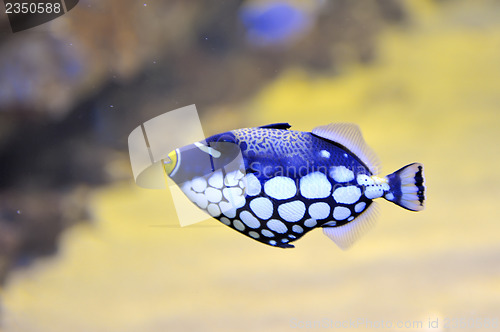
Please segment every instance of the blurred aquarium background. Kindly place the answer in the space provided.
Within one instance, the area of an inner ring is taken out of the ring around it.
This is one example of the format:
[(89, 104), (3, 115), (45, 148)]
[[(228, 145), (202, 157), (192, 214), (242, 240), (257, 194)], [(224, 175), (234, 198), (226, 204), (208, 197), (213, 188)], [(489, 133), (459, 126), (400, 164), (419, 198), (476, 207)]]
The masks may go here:
[[(358, 322), (357, 330), (412, 331), (497, 331), (500, 317), (500, 149), (500, 2), (496, 0), (325, 0), (321, 1), (267, 0), (229, 1), (82, 0), (71, 12), (42, 26), (12, 34), (5, 14), (0, 15), (0, 152), (0, 332), (115, 331), (268, 331), (353, 329), (352, 322)], [(291, 122), (293, 129), (309, 131), (317, 125), (346, 121), (357, 123), (383, 163), (383, 175), (417, 160), (426, 166), (427, 210), (413, 214), (382, 200), (377, 227), (345, 252), (316, 229), (296, 243), (296, 249), (270, 248), (243, 236), (213, 220), (188, 227), (178, 228), (170, 191), (140, 189), (133, 182), (127, 148), (127, 135), (139, 124), (165, 112), (193, 103), (197, 106), (206, 136), (237, 128), (280, 122)]]

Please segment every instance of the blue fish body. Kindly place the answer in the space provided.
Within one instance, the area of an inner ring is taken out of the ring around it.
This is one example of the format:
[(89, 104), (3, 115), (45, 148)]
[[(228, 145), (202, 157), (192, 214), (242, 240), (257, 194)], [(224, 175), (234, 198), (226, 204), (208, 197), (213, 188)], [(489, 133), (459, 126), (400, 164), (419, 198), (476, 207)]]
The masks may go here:
[(255, 240), (273, 246), (287, 248), (293, 247), (292, 242), (297, 240), (313, 229), (321, 227), (326, 235), (343, 248), (349, 247), (373, 222), (373, 200), (382, 197), (410, 210), (420, 211), (424, 206), (423, 166), (417, 163), (411, 164), (384, 178), (377, 177), (376, 157), (364, 142), (357, 126), (348, 124), (335, 124), (316, 128), (311, 132), (289, 130), (290, 125), (283, 123), (254, 128), (238, 129), (209, 137), (204, 141), (175, 150), (169, 155), (173, 162), (165, 164), (165, 171), (181, 188), (188, 198), (206, 212), (226, 225)]

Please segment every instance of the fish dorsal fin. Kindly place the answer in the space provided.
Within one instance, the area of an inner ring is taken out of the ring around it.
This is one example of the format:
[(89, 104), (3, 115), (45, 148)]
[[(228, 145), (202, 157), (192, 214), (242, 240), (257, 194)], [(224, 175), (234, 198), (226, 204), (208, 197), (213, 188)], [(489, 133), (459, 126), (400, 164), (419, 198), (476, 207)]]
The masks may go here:
[(336, 243), (341, 249), (346, 250), (357, 240), (375, 226), (378, 209), (376, 203), (372, 202), (365, 212), (364, 212), (351, 222), (341, 226), (333, 227), (323, 226), (323, 233)]
[(282, 129), (286, 130), (290, 128), (292, 126), (288, 123), (272, 123), (274, 124), (270, 124), (257, 127), (259, 128), (274, 129)]
[(359, 128), (356, 124), (348, 123), (333, 123), (331, 124), (317, 127), (312, 130), (313, 134), (320, 137), (337, 143), (345, 147), (358, 157), (368, 168), (372, 174), (379, 174), (380, 163), (375, 153), (365, 142)]

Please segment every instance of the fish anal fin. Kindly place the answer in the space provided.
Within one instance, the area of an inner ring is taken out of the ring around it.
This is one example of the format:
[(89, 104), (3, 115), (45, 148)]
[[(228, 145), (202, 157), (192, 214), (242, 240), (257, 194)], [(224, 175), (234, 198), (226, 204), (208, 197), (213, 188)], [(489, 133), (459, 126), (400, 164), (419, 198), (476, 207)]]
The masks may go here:
[(373, 201), (368, 208), (360, 215), (351, 222), (341, 226), (335, 227), (323, 227), (323, 233), (334, 242), (342, 249), (345, 250), (352, 246), (358, 239), (375, 226), (378, 209), (376, 204)]
[(375, 153), (365, 142), (359, 128), (356, 124), (348, 123), (330, 123), (332, 124), (317, 127), (312, 130), (312, 134), (339, 144), (345, 147), (359, 158), (368, 168), (372, 174), (379, 174), (380, 163)]
[(291, 126), (289, 123), (272, 123), (274, 124), (270, 124), (257, 127), (259, 128), (272, 129), (282, 129), (286, 130), (292, 127)]

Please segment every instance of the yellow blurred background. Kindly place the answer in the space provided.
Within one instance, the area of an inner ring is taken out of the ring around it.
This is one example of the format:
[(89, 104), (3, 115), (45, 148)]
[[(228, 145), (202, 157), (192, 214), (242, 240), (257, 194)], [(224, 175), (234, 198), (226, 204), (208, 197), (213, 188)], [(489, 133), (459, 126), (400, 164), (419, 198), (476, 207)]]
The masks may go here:
[[(338, 324), (358, 323), (357, 330), (412, 331), (494, 331), (500, 329), (500, 213), (497, 206), (500, 195), (499, 159), (500, 107), (500, 3), (493, 1), (413, 1), (403, 2), (409, 18), (405, 24), (384, 24), (375, 39), (377, 54), (368, 64), (350, 60), (348, 54), (334, 72), (317, 73), (298, 65), (289, 65), (274, 78), (262, 84), (250, 96), (233, 101), (220, 100), (202, 109), (201, 116), (206, 134), (276, 122), (288, 122), (297, 130), (309, 131), (317, 125), (345, 121), (357, 123), (362, 129), (365, 139), (382, 161), (384, 175), (414, 161), (424, 163), (427, 189), (427, 206), (424, 212), (412, 213), (385, 201), (381, 202), (377, 227), (346, 251), (340, 250), (317, 229), (296, 243), (296, 248), (284, 250), (268, 247), (240, 235), (213, 220), (185, 228), (174, 227), (176, 216), (169, 192), (141, 189), (132, 182), (127, 158), (116, 159), (107, 167), (127, 175), (100, 187), (91, 187), (88, 219), (67, 228), (60, 236), (57, 253), (11, 270), (1, 290), (1, 332), (30, 331), (276, 331), (333, 329)], [(350, 331), (353, 325), (337, 328)], [(496, 328), (486, 328), (488, 324), (496, 324)]]

